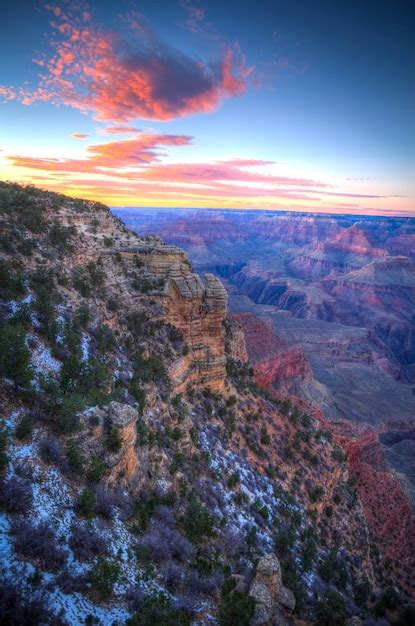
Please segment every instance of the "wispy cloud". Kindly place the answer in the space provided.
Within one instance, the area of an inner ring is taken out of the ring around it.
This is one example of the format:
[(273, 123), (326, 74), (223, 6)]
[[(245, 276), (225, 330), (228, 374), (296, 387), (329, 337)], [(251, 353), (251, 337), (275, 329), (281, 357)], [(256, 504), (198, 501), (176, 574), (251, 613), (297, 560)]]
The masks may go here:
[(87, 139), (89, 135), (88, 134), (78, 133), (74, 133), (70, 135), (72, 136), (71, 137), (78, 140), (85, 140)]
[(131, 126), (113, 126), (111, 127), (107, 127), (102, 130), (102, 134), (109, 135), (130, 134), (136, 133), (140, 130), (136, 128)]
[(74, 159), (70, 158), (64, 159), (10, 155), (6, 158), (15, 166), (45, 171), (75, 173), (73, 172), (100, 173), (112, 173), (121, 174), (124, 168), (141, 168), (144, 164), (156, 163), (163, 153), (163, 147), (170, 146), (187, 145), (191, 143), (192, 138), (185, 135), (172, 135), (139, 133), (133, 138), (88, 146), (85, 159)]

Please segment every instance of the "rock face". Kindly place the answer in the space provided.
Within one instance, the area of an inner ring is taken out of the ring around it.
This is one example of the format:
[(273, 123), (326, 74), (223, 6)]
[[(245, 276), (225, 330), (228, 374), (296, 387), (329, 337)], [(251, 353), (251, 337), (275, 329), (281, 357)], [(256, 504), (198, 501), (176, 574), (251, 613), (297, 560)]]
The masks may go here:
[(223, 389), (226, 376), (226, 365), (223, 323), (227, 313), (227, 293), (219, 279), (212, 274), (205, 274), (204, 281), (197, 275), (192, 272), (187, 256), (182, 250), (173, 245), (165, 245), (159, 238), (153, 237), (148, 242), (123, 250), (118, 250), (122, 256), (138, 258), (144, 265), (151, 276), (162, 281), (164, 288), (160, 294), (162, 300), (164, 321), (170, 324), (180, 332), (186, 347), (186, 353), (169, 368), (169, 380), (176, 394), (186, 390), (189, 385), (208, 387), (216, 392)]
[(170, 274), (166, 286), (164, 308), (165, 320), (181, 332), (188, 351), (170, 370), (169, 375), (172, 384), (177, 394), (183, 391), (190, 385), (208, 387), (216, 392), (223, 389), (226, 376), (226, 369), (225, 344), (223, 322), (226, 316), (227, 304), (227, 294), (219, 279), (210, 274), (205, 274), (205, 283), (197, 276), (189, 272), (183, 271), (183, 267), (174, 267)]
[(298, 382), (304, 382), (311, 374), (310, 367), (305, 359), (303, 350), (299, 347), (291, 347), (282, 339), (276, 335), (272, 327), (252, 314), (247, 313), (230, 316), (232, 320), (240, 325), (246, 341), (247, 352), (254, 369), (255, 379), (259, 385), (269, 390), (276, 389), (290, 393), (294, 391)]
[(259, 560), (255, 576), (250, 587), (249, 594), (255, 601), (255, 610), (252, 622), (252, 626), (287, 626), (292, 623), (289, 617), (289, 614), (285, 614), (284, 610), (291, 611), (295, 609), (295, 599), (293, 593), (282, 584), (281, 571), (280, 564), (276, 555), (272, 553), (268, 553)]
[[(358, 427), (345, 423), (338, 423), (334, 432), (348, 454), (349, 474), (355, 485), (363, 506), (369, 530), (391, 562), (391, 568), (400, 579), (401, 584), (409, 593), (413, 593), (413, 583), (410, 572), (414, 572), (415, 562), (413, 547), (415, 540), (415, 524), (410, 499), (400, 480), (401, 476), (389, 465), (385, 456), (385, 448), (381, 445), (382, 434), (374, 429)], [(415, 421), (410, 424), (401, 424), (401, 437), (407, 430), (410, 437), (413, 432)], [(391, 432), (387, 424), (383, 428), (383, 437), (385, 441), (394, 436), (395, 432)], [(402, 458), (398, 458), (400, 471), (403, 469)]]
[[(79, 416), (82, 428), (81, 433), (74, 438), (82, 455), (89, 460), (96, 457), (104, 462), (108, 469), (103, 479), (110, 485), (122, 484), (131, 485), (137, 472), (139, 464), (135, 448), (136, 440), (136, 428), (138, 413), (132, 406), (112, 401), (109, 405), (99, 408), (95, 407), (86, 411)], [(120, 444), (118, 451), (111, 452), (107, 445), (108, 437), (113, 429), (117, 431)]]

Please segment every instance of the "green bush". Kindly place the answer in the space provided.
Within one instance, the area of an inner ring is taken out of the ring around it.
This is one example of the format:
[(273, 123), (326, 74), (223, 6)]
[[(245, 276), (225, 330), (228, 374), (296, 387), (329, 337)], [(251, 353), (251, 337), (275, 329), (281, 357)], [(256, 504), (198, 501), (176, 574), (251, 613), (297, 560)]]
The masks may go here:
[(311, 489), (310, 494), (309, 492), (311, 502), (316, 503), (314, 502), (320, 501), (324, 494), (324, 488), (320, 485), (316, 485), (315, 487)]
[(139, 412), (142, 413), (144, 410), (146, 402), (145, 397), (145, 391), (141, 386), (139, 377), (136, 375), (130, 380), (129, 390), (131, 394), (137, 403)]
[(76, 510), (79, 515), (88, 519), (92, 519), (95, 515), (96, 509), (96, 498), (93, 492), (89, 488), (84, 488), (77, 502), (76, 506)]
[(126, 621), (126, 626), (190, 626), (191, 622), (190, 616), (186, 613), (174, 607), (171, 600), (164, 593), (159, 594), (147, 597), (142, 603), (138, 612)]
[(29, 439), (31, 437), (33, 429), (33, 420), (31, 416), (26, 413), (21, 418), (17, 424), (14, 433), (15, 437), (19, 440)]
[(232, 489), (236, 487), (240, 480), (240, 476), (239, 472), (234, 472), (229, 478), (227, 483), (229, 488)]
[(106, 443), (107, 443), (107, 449), (112, 453), (116, 453), (120, 451), (122, 444), (122, 443), (118, 428), (116, 428), (112, 427), (108, 435)]
[(23, 388), (31, 387), (32, 371), (30, 364), (30, 352), (25, 344), (26, 334), (25, 330), (21, 325), (4, 323), (0, 328), (0, 377), (6, 377), (14, 381), (15, 384)]
[(49, 229), (48, 235), (48, 239), (50, 243), (61, 251), (72, 252), (74, 248), (70, 242), (71, 239), (75, 233), (74, 227), (68, 227), (64, 226), (58, 222), (54, 222)]
[(347, 616), (345, 602), (342, 596), (337, 591), (329, 589), (325, 591), (321, 599), (316, 603), (316, 614), (318, 626), (343, 626), (345, 620)]
[(137, 444), (140, 445), (147, 445), (149, 441), (149, 434), (148, 429), (144, 421), (142, 420), (138, 420), (136, 425), (137, 435)]
[(24, 295), (25, 291), (23, 277), (12, 265), (12, 264), (5, 260), (0, 260), (0, 297), (5, 300), (17, 299)]
[(262, 445), (268, 445), (271, 443), (271, 439), (266, 428), (267, 427), (262, 427), (261, 430), (261, 435), (260, 440)]
[(97, 345), (97, 349), (103, 354), (113, 351), (116, 346), (116, 340), (114, 334), (109, 327), (104, 324), (98, 328), (96, 337)]
[(185, 513), (180, 520), (180, 524), (185, 534), (190, 541), (197, 545), (202, 544), (206, 539), (214, 537), (216, 534), (214, 528), (214, 522), (213, 518), (206, 509), (199, 501), (195, 494), (192, 494), (187, 508)]
[(113, 588), (119, 577), (120, 573), (120, 566), (116, 563), (102, 559), (92, 568), (89, 574), (89, 578), (93, 591), (96, 592), (101, 600), (106, 600), (110, 598), (113, 592)]
[(83, 470), (84, 464), (84, 460), (78, 448), (74, 442), (71, 442), (68, 446), (66, 453), (67, 458), (70, 466), (73, 472), (77, 474), (81, 474)]
[(233, 590), (228, 593), (224, 593), (222, 599), (218, 614), (220, 626), (249, 626), (255, 610), (255, 603), (253, 599), (243, 592), (237, 590)]
[(106, 464), (97, 456), (93, 456), (90, 463), (87, 474), (87, 479), (94, 483), (99, 483), (104, 475), (107, 468)]

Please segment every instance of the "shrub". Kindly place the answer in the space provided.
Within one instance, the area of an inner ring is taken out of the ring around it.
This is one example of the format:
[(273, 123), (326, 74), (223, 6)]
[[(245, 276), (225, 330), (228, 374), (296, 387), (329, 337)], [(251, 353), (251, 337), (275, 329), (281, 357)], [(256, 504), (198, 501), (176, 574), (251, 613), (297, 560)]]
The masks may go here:
[(96, 502), (96, 513), (101, 516), (105, 518), (110, 519), (114, 516), (115, 509), (117, 505), (117, 502), (112, 493), (110, 492), (102, 486), (98, 485), (95, 490)]
[(31, 593), (31, 597), (28, 598), (22, 595), (20, 589), (19, 590), (10, 583), (0, 582), (0, 622), (5, 626), (32, 626), (40, 624), (51, 624), (56, 623), (53, 615), (49, 611), (40, 595)]
[(214, 522), (213, 518), (206, 509), (200, 502), (194, 494), (192, 494), (186, 511), (181, 520), (181, 525), (188, 539), (195, 544), (202, 544), (206, 539), (215, 537)]
[(347, 615), (345, 602), (342, 596), (335, 590), (330, 589), (325, 591), (321, 599), (316, 604), (316, 610), (317, 624), (320, 626), (342, 626)]
[(71, 442), (68, 446), (66, 454), (69, 464), (69, 465), (73, 472), (77, 474), (81, 474), (83, 470), (84, 464), (84, 460), (78, 448), (74, 442)]
[(237, 404), (237, 399), (235, 395), (231, 395), (226, 401), (226, 405), (227, 407), (231, 407)]
[(100, 482), (107, 468), (106, 464), (98, 456), (92, 457), (90, 465), (87, 473), (87, 477), (91, 482), (96, 483)]
[(402, 603), (400, 596), (397, 590), (393, 587), (389, 585), (383, 592), (376, 604), (374, 610), (375, 615), (379, 617), (384, 615), (387, 610), (394, 610), (400, 607)]
[(24, 295), (25, 290), (24, 287), (23, 277), (7, 260), (0, 260), (0, 297), (4, 300), (16, 299)]
[(267, 427), (262, 427), (261, 431), (261, 435), (260, 440), (262, 445), (268, 445), (271, 443), (271, 439), (266, 428)]
[(96, 335), (97, 347), (102, 354), (105, 354), (115, 349), (116, 344), (116, 340), (114, 334), (109, 327), (104, 324), (99, 327)]
[(31, 505), (32, 499), (32, 490), (30, 481), (12, 476), (6, 481), (2, 481), (0, 484), (0, 507), (10, 513), (27, 513)]
[(120, 567), (117, 563), (104, 560), (100, 560), (91, 570), (89, 574), (89, 579), (93, 589), (97, 594), (101, 600), (107, 600), (112, 594), (114, 585), (118, 580), (120, 573)]
[(86, 304), (82, 304), (75, 313), (74, 318), (74, 325), (86, 330), (91, 319), (91, 314), (89, 309)]
[(94, 493), (89, 489), (85, 488), (82, 492), (77, 502), (76, 507), (77, 513), (83, 517), (90, 519), (94, 517), (96, 512), (96, 497)]
[(232, 489), (236, 487), (240, 481), (240, 476), (239, 472), (234, 472), (230, 477), (227, 484), (230, 489)]
[(131, 394), (137, 403), (139, 412), (142, 413), (145, 407), (145, 392), (141, 386), (139, 377), (135, 375), (130, 381), (129, 390)]
[(58, 222), (54, 222), (49, 228), (48, 237), (49, 242), (54, 246), (63, 251), (69, 252), (73, 250), (73, 246), (71, 245), (70, 240), (75, 232), (73, 227), (66, 227)]
[(315, 487), (311, 489), (310, 494), (309, 492), (311, 502), (316, 502), (320, 500), (324, 494), (324, 488), (320, 485), (316, 485)]
[(348, 581), (348, 574), (344, 560), (333, 550), (326, 559), (319, 564), (318, 571), (323, 580), (328, 583), (332, 582), (340, 588), (344, 588)]
[(36, 525), (29, 521), (23, 519), (13, 521), (11, 529), (15, 551), (24, 558), (38, 562), (43, 569), (55, 571), (63, 566), (66, 558), (65, 552), (61, 547), (57, 545), (55, 535), (46, 522), (41, 522)]
[(192, 556), (194, 552), (193, 545), (175, 528), (168, 523), (164, 523), (158, 520), (154, 520), (147, 531), (143, 536), (140, 542), (140, 547), (144, 547), (146, 553), (150, 556), (153, 561), (160, 563), (172, 559), (176, 559), (184, 562), (189, 560)]
[(191, 620), (189, 614), (175, 607), (169, 597), (162, 593), (155, 595), (149, 596), (142, 601), (137, 613), (126, 621), (126, 626), (190, 626)]
[(366, 606), (367, 603), (370, 598), (372, 592), (372, 588), (370, 583), (367, 577), (363, 576), (362, 578), (355, 582), (353, 586), (354, 598), (357, 604), (362, 607)]
[(71, 535), (69, 540), (69, 544), (76, 558), (81, 561), (86, 561), (95, 557), (102, 556), (107, 553), (106, 543), (102, 537), (90, 526), (84, 524), (76, 523), (71, 527)]
[(243, 592), (237, 590), (233, 590), (228, 593), (223, 594), (222, 601), (219, 610), (219, 620), (220, 626), (249, 626), (254, 613), (255, 603), (253, 599)]
[(346, 457), (346, 456), (342, 448), (336, 444), (334, 447), (332, 454), (332, 458), (339, 463), (343, 463), (345, 461)]
[(112, 453), (116, 453), (120, 451), (122, 444), (122, 443), (118, 428), (116, 428), (112, 427), (108, 435), (106, 443), (107, 445), (107, 449)]
[(19, 421), (16, 426), (14, 433), (15, 437), (19, 440), (27, 439), (31, 437), (33, 429), (33, 418), (29, 413), (25, 413)]
[(43, 461), (47, 463), (52, 463), (59, 466), (62, 462), (63, 456), (62, 446), (59, 440), (55, 436), (50, 435), (42, 439), (39, 444), (39, 448), (40, 456)]
[(5, 323), (0, 328), (0, 377), (6, 377), (12, 379), (17, 386), (25, 388), (30, 387), (32, 376), (32, 371), (30, 365), (30, 352), (25, 345), (26, 333), (24, 328), (18, 324), (14, 325)]
[(149, 435), (148, 428), (146, 424), (143, 420), (138, 420), (136, 425), (137, 435), (137, 441), (138, 445), (147, 445), (149, 440)]

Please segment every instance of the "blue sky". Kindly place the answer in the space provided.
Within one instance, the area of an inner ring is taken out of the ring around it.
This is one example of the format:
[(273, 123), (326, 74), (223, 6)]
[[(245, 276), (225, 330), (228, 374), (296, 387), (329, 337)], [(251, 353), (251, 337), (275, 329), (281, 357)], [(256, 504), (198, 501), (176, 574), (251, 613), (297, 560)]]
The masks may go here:
[(415, 118), (415, 50), (408, 1), (316, 1), (200, 2), (166, 0), (149, 2), (45, 3), (16, 0), (2, 21), (0, 45), (3, 50), (0, 85), (0, 177), (29, 182), (118, 205), (246, 207), (362, 213), (414, 214)]

